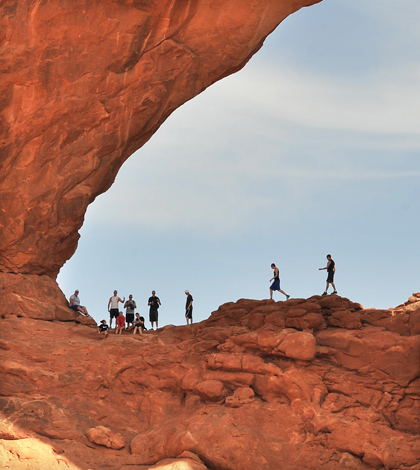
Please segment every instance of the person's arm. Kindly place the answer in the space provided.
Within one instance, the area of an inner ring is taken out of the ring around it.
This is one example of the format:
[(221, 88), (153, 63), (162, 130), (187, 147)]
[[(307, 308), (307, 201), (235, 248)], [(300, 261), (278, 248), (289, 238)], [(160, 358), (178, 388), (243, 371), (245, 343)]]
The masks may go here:
[(157, 301), (160, 306), (161, 304), (161, 302), (159, 298), (157, 298)]
[(124, 305), (124, 308), (127, 308), (128, 304), (128, 301), (126, 301)]
[(71, 297), (70, 296), (69, 301), (70, 305), (73, 306), (74, 304), (73, 298)]
[(110, 297), (108, 304), (108, 311), (110, 311), (111, 298)]
[(324, 268), (319, 268), (319, 270), (327, 270), (331, 262), (332, 261), (328, 261), (327, 266)]
[(187, 307), (187, 309), (188, 311), (191, 307), (192, 309), (193, 300), (191, 300)]

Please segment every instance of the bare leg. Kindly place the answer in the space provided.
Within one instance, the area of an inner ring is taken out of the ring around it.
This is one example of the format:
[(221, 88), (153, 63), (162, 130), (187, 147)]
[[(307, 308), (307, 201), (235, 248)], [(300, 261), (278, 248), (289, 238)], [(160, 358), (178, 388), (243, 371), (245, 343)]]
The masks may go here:
[(281, 289), (280, 288), (279, 292), (286, 296), (287, 300), (289, 298), (288, 294), (287, 294)]
[(273, 298), (273, 290), (270, 289), (270, 300), (274, 299)]

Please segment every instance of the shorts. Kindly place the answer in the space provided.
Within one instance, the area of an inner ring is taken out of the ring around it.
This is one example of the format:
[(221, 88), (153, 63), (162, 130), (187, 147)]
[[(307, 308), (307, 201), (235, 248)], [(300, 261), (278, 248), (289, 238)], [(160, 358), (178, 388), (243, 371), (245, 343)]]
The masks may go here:
[(149, 315), (149, 321), (152, 322), (157, 322), (158, 320), (158, 311), (156, 310), (150, 310)]
[(134, 313), (127, 313), (126, 316), (126, 322), (129, 323), (133, 323), (134, 321)]
[(69, 308), (75, 311), (77, 311), (79, 306), (80, 305), (70, 305)]
[(270, 287), (270, 290), (275, 291), (279, 291), (280, 289), (280, 280), (278, 279), (277, 281), (276, 279)]
[(334, 272), (328, 272), (327, 281), (327, 282), (332, 283), (334, 280)]
[(188, 310), (186, 310), (185, 317), (189, 319), (192, 319), (192, 312), (193, 312), (192, 308)]
[(110, 316), (111, 320), (113, 318), (117, 318), (119, 314), (119, 310), (117, 309), (110, 309)]

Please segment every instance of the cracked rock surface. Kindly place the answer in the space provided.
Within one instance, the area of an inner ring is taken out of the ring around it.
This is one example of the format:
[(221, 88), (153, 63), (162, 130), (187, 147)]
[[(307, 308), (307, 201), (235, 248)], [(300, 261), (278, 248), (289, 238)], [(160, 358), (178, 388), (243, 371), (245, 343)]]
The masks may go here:
[(192, 326), (168, 326), (136, 336), (127, 333), (102, 339), (90, 325), (71, 320), (59, 321), (4, 314), (1, 320), (0, 360), (2, 380), (0, 384), (0, 467), (17, 469), (59, 469), (64, 464), (72, 470), (93, 468), (97, 470), (128, 469), (242, 470), (353, 469), (418, 469), (420, 465), (420, 336), (417, 329), (420, 319), (420, 294), (415, 294), (405, 304), (390, 310), (365, 309), (359, 304), (338, 296), (292, 299), (286, 302), (241, 300), (223, 305), (206, 320)]

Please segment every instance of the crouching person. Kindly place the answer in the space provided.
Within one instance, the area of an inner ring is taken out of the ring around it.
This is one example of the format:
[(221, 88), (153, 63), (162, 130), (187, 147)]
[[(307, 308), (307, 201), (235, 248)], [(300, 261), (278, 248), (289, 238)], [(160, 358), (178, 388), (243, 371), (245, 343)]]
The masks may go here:
[(100, 322), (100, 324), (98, 327), (98, 332), (101, 336), (103, 338), (107, 338), (109, 333), (108, 332), (109, 327), (108, 326), (105, 319)]
[(139, 313), (136, 313), (136, 317), (134, 321), (134, 325), (133, 334), (136, 334), (137, 332), (140, 334), (142, 334), (144, 329), (145, 329), (144, 322), (144, 318), (139, 315)]

